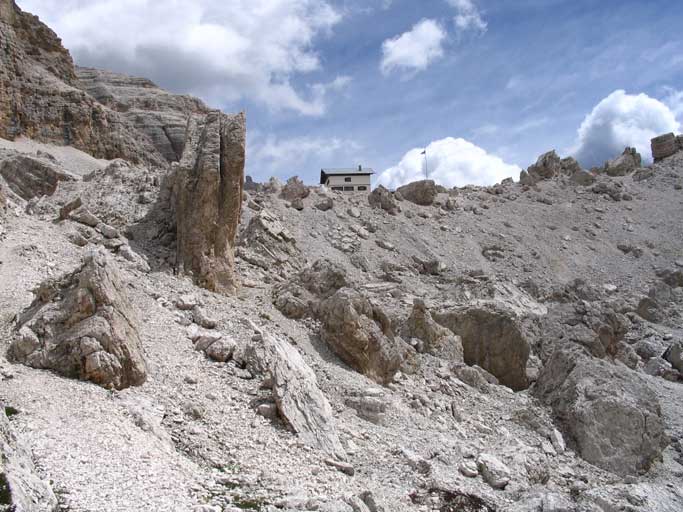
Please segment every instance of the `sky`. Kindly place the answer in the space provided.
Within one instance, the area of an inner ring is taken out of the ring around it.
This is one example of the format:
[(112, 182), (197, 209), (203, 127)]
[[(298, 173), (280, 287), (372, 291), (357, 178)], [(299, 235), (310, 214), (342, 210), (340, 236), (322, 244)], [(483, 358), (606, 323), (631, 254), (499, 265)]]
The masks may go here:
[(554, 149), (562, 156), (575, 156), (586, 169), (619, 155), (627, 145), (638, 148), (646, 162), (650, 159), (649, 139), (657, 134), (680, 131), (683, 114), (683, 2), (660, 0), (293, 0), (16, 0), (21, 8), (37, 15), (58, 33), (78, 64), (147, 77), (170, 91), (197, 95), (214, 108), (248, 113), (247, 173), (259, 181), (296, 175), (315, 184), (323, 167), (373, 167), (376, 181), (392, 188), (425, 175), (446, 186), (489, 185), (518, 174), (544, 152)]

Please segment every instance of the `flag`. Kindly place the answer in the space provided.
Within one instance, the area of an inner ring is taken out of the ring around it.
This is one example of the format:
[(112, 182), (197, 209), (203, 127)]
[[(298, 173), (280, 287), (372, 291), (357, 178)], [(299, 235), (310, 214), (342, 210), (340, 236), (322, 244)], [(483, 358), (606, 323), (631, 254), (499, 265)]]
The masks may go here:
[(422, 155), (426, 155), (426, 149), (420, 154)]

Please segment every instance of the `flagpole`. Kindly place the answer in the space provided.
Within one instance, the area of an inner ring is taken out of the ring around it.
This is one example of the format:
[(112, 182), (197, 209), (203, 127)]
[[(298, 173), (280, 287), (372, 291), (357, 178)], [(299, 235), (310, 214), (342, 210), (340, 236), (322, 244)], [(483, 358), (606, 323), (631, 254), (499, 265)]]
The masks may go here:
[(428, 179), (428, 164), (427, 155), (427, 151), (426, 149), (421, 153), (424, 155), (425, 159), (425, 179)]

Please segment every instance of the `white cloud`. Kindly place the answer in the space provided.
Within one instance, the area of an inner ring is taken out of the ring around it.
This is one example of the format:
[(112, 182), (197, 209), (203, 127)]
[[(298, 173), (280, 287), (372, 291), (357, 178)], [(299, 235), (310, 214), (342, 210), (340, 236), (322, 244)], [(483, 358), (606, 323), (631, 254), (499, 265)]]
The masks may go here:
[[(517, 166), (505, 163), (502, 159), (494, 155), (489, 154), (483, 149), (464, 139), (448, 137), (431, 143), (426, 149), (429, 178), (446, 187), (473, 185), (491, 185), (508, 177), (517, 177), (521, 169)], [(425, 179), (425, 159), (422, 148), (415, 148), (408, 152), (397, 165), (386, 170), (378, 177), (378, 182), (389, 188), (394, 188), (410, 182)]]
[(424, 70), (434, 61), (442, 57), (444, 52), (442, 45), (446, 37), (446, 32), (436, 20), (424, 19), (413, 26), (411, 30), (393, 38), (384, 41), (382, 45), (383, 56), (380, 67), (383, 74), (388, 74), (393, 71), (402, 69), (415, 72)]
[(669, 87), (665, 87), (664, 90), (666, 94), (662, 101), (665, 103), (678, 119), (682, 119), (680, 118), (683, 117), (683, 91), (677, 90), (673, 88)]
[(619, 155), (626, 146), (635, 147), (646, 162), (651, 160), (650, 139), (658, 135), (669, 132), (677, 132), (680, 127), (674, 114), (668, 106), (661, 102), (644, 94), (630, 95), (623, 90), (616, 90), (597, 104), (578, 129), (577, 142), (571, 152), (584, 167), (600, 166), (607, 160)]
[[(265, 178), (271, 175), (285, 175), (289, 176), (309, 174), (325, 167), (351, 166), (360, 161), (358, 153), (362, 150), (362, 146), (353, 140), (333, 137), (314, 137), (306, 136), (287, 138), (283, 138), (271, 135), (263, 137), (259, 132), (251, 132), (249, 143), (248, 174)], [(310, 163), (310, 168), (304, 167)], [(345, 162), (342, 166), (339, 162)]]
[(488, 26), (487, 22), (482, 17), (477, 6), (473, 0), (447, 0), (448, 3), (456, 9), (456, 15), (454, 20), (456, 27), (463, 31), (472, 30), (482, 33), (486, 31)]
[(320, 61), (314, 47), (315, 38), (327, 34), (342, 17), (326, 0), (169, 0), (163, 2), (142, 0), (18, 0), (22, 8), (38, 15), (58, 33), (79, 64), (100, 67), (147, 77), (172, 90), (193, 93), (214, 104), (239, 101), (246, 98), (263, 103), (274, 109), (291, 109), (306, 115), (321, 115), (325, 109), (324, 92), (330, 90), (315, 85), (309, 86), (307, 91), (297, 90), (290, 81), (296, 76), (320, 69)]

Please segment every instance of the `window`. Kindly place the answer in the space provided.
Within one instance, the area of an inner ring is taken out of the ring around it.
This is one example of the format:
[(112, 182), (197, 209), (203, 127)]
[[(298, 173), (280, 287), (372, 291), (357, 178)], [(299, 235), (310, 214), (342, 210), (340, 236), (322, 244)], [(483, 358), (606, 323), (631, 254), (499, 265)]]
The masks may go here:
[(333, 186), (332, 189), (334, 191), (343, 191), (344, 189), (344, 187), (338, 186)]
[(347, 191), (354, 191), (354, 187), (352, 186), (346, 186), (342, 188), (344, 189), (342, 190)]
[(359, 191), (367, 191), (367, 187), (365, 186), (358, 186), (357, 189)]
[(347, 183), (351, 183), (352, 182), (352, 178), (350, 177), (345, 177), (344, 181)]

